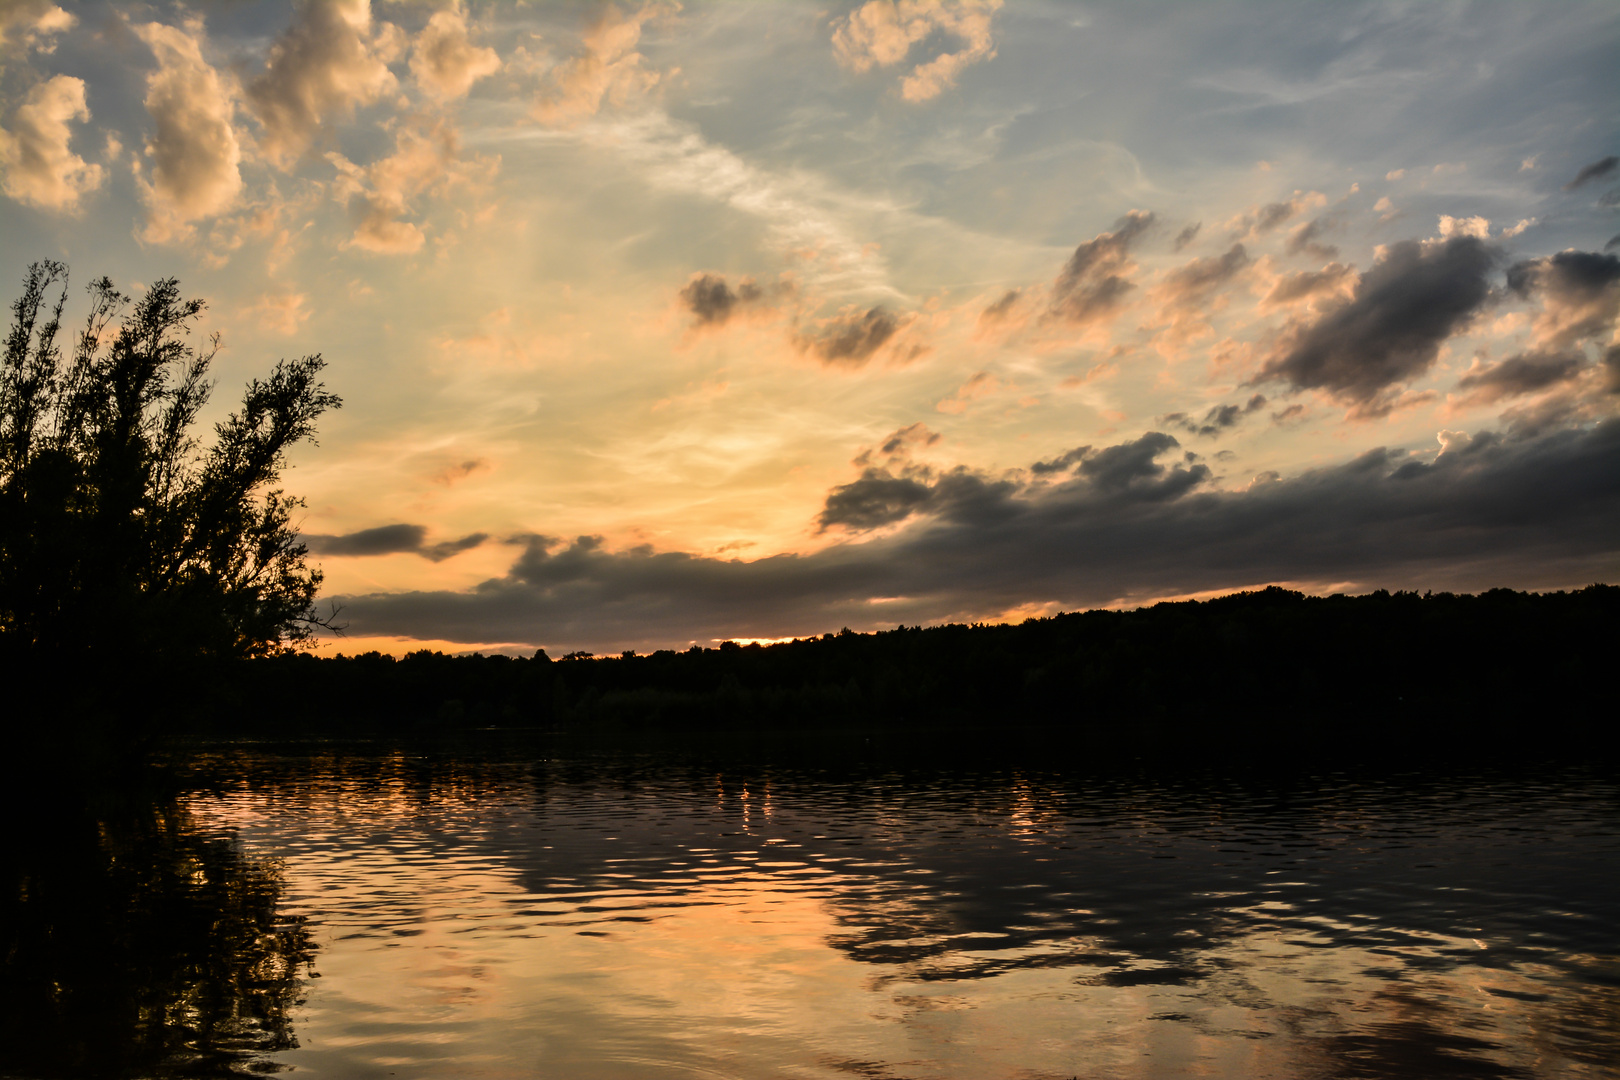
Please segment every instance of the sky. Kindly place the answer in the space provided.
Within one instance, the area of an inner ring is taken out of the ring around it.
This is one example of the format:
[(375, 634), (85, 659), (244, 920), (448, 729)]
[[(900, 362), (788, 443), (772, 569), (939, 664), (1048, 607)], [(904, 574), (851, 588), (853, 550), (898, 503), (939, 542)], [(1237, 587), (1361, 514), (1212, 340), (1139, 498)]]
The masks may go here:
[(209, 305), (196, 334), (221, 334), (211, 422), (279, 358), (321, 354), (342, 405), (291, 458), (284, 486), (307, 501), (299, 525), (346, 631), (322, 651), (639, 651), (942, 622), (1002, 621), (1282, 584), (1311, 593), (1574, 588), (1620, 575), (1620, 9), (1606, 3), (1044, 3), (1019, 0), (609, 4), (222, 0), (198, 5), (0, 0), (0, 267), (18, 292), (29, 261), (63, 259), (80, 285), (104, 273), (128, 292), (169, 276)]

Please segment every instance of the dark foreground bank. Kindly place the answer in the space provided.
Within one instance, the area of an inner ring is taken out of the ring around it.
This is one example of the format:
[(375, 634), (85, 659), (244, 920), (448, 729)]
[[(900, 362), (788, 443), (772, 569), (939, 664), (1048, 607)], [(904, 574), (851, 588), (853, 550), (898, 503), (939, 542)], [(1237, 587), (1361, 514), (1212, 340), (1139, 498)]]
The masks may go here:
[(492, 727), (636, 730), (748, 729), (773, 732), (831, 728), (1031, 728), (1096, 743), (1169, 741), (1187, 747), (1260, 737), (1269, 745), (1328, 744), (1351, 750), (1372, 737), (1514, 753), (1533, 748), (1590, 752), (1614, 742), (1611, 672), (1620, 621), (1620, 586), (1594, 585), (1572, 593), (1396, 594), (1314, 597), (1277, 588), (1125, 612), (1091, 611), (1005, 625), (952, 625), (858, 634), (847, 631), (772, 646), (735, 645), (605, 658), (453, 656), (424, 651), (403, 657), (287, 655), (240, 664), (220, 692), (221, 704), (193, 722), (202, 734), (382, 734)]

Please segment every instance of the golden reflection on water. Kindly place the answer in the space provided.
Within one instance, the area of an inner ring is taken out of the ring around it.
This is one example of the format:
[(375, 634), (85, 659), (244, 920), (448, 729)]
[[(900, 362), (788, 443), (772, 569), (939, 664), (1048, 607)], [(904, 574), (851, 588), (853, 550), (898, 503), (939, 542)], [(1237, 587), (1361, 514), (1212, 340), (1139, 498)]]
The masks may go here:
[[(1574, 797), (1544, 790), (1469, 796), (1443, 791), (1368, 796), (1342, 784), (1285, 811), (1226, 792), (1120, 789), (1094, 795), (1061, 778), (1016, 774), (922, 783), (891, 773), (849, 778), (659, 774), (558, 778), (533, 769), (422, 768), (403, 758), (361, 766), (335, 759), (193, 799), (191, 812), (280, 864), (283, 910), (313, 934), (316, 970), (294, 1019), (298, 1045), (270, 1058), (312, 1077), (1186, 1077), (1609, 1076), (1620, 1055), (1620, 1012), (1612, 902), (1600, 882), (1618, 866), (1612, 785)], [(1553, 878), (1572, 906), (1562, 911), (1543, 887)]]

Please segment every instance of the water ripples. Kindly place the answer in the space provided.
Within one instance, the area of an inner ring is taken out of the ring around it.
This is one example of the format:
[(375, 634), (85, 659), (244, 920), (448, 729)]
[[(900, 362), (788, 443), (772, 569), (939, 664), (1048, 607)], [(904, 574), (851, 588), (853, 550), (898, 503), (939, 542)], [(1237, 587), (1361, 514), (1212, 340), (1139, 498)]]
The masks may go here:
[(642, 758), (457, 761), (407, 755), (314, 757), (236, 754), (219, 761), (222, 782), (189, 802), (194, 817), (281, 866), (283, 916), (303, 921), (318, 951), (295, 1027), (299, 1046), (270, 1056), (313, 1075), (719, 1077), (1605, 1076), (1620, 1057), (1620, 900), (1620, 788), (1593, 773), (1318, 778), (1288, 785), (1012, 770), (714, 768)]

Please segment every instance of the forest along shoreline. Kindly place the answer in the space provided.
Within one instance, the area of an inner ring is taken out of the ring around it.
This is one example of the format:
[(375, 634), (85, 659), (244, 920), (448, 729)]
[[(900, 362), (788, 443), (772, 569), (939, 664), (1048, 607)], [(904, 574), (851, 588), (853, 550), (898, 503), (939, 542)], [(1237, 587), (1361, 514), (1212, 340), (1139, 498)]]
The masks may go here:
[(1173, 753), (1308, 751), (1347, 756), (1421, 750), (1486, 757), (1609, 755), (1617, 745), (1608, 677), (1620, 624), (1620, 586), (1594, 585), (1577, 591), (1539, 594), (1500, 589), (1477, 595), (1399, 593), (1314, 597), (1276, 587), (1207, 600), (1163, 603), (1134, 611), (1088, 611), (1006, 625), (958, 625), (830, 634), (767, 646), (735, 644), (604, 658), (418, 653), (330, 656), (290, 653), (238, 662), (214, 687), (209, 707), (176, 719), (175, 731), (191, 737), (406, 736), (497, 728), (647, 736), (655, 733), (980, 730), (1002, 740), (1019, 730), (1043, 742)]

